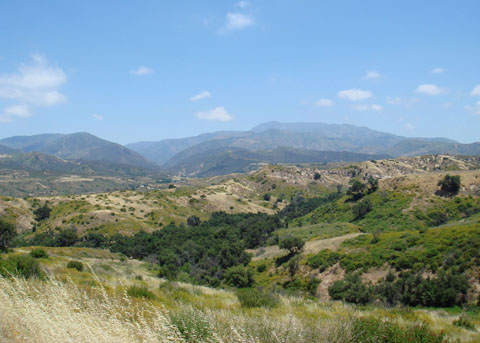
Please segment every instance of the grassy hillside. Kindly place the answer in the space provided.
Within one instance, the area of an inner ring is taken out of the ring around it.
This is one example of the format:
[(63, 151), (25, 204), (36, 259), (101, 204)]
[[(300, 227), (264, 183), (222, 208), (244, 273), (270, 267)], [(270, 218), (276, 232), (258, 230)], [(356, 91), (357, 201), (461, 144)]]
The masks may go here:
[[(0, 339), (10, 342), (32, 341), (39, 342), (63, 342), (73, 339), (77, 342), (182, 342), (265, 342), (269, 343), (286, 342), (405, 342), (410, 340), (418, 342), (452, 342), (457, 339), (463, 342), (476, 342), (479, 337), (477, 332), (453, 324), (460, 318), (467, 318), (474, 325), (480, 325), (479, 314), (472, 311), (462, 314), (459, 310), (382, 308), (367, 306), (346, 305), (339, 302), (320, 302), (313, 298), (303, 298), (279, 293), (269, 305), (260, 306), (247, 300), (242, 293), (231, 289), (214, 289), (177, 282), (159, 280), (152, 265), (99, 250), (72, 248), (44, 248), (49, 257), (37, 259), (41, 268), (48, 271), (48, 280), (0, 279), (0, 295), (2, 310), (0, 314)], [(65, 267), (72, 260), (83, 263), (83, 271)], [(25, 254), (36, 248), (27, 248), (10, 254)]]

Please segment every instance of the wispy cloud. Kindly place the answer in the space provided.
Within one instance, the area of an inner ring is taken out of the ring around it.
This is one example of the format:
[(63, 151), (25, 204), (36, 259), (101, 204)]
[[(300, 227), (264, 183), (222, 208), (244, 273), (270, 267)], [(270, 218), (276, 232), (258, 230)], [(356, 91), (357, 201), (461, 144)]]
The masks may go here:
[(29, 106), (25, 104), (16, 104), (18, 105), (14, 105), (6, 107), (0, 113), (0, 121), (1, 123), (5, 123), (12, 122), (14, 119), (19, 118), (27, 118), (31, 115)]
[(152, 69), (145, 66), (139, 66), (138, 68), (129, 71), (130, 75), (141, 76), (149, 75), (153, 73), (153, 71)]
[(401, 105), (410, 106), (419, 102), (420, 102), (420, 99), (418, 98), (414, 98), (414, 97), (403, 99), (400, 97), (394, 97), (388, 96), (386, 99), (386, 103), (390, 105)]
[(235, 6), (240, 8), (245, 9), (250, 6), (250, 2), (242, 0), (242, 1), (237, 2), (235, 5)]
[(472, 91), (471, 94), (473, 96), (480, 96), (480, 84), (478, 85), (476, 85)]
[(381, 78), (381, 74), (379, 72), (375, 71), (367, 71), (364, 77), (365, 80), (372, 79), (377, 79)]
[(237, 12), (233, 13), (228, 11), (225, 18), (226, 21), (224, 27), (220, 31), (220, 33), (226, 33), (234, 31), (242, 30), (250, 27), (254, 25), (255, 21), (252, 15), (239, 13)]
[(100, 121), (104, 120), (103, 119), (103, 116), (98, 114), (93, 114), (92, 117), (97, 120)]
[(51, 106), (66, 101), (66, 97), (59, 92), (58, 88), (64, 84), (68, 80), (62, 69), (50, 66), (44, 56), (36, 54), (32, 56), (32, 64), (21, 64), (16, 73), (0, 75), (0, 98), (14, 100), (33, 105), (42, 106)]
[(198, 112), (196, 113), (196, 117), (200, 119), (212, 121), (218, 121), (225, 122), (230, 121), (234, 119), (233, 115), (227, 112), (227, 110), (223, 107), (217, 107), (213, 109), (208, 111), (202, 112)]
[(434, 84), (423, 84), (419, 86), (418, 86), (414, 93), (429, 95), (437, 95), (446, 94), (449, 92), (448, 89), (440, 87)]
[(408, 122), (404, 125), (405, 129), (406, 129), (410, 131), (414, 130), (414, 128), (413, 124), (412, 124), (409, 122)]
[(200, 93), (196, 95), (195, 95), (189, 99), (189, 101), (194, 102), (204, 99), (213, 97), (209, 91), (204, 91)]
[(66, 97), (59, 92), (59, 88), (67, 81), (67, 77), (63, 70), (58, 67), (51, 66), (43, 55), (37, 54), (33, 54), (31, 63), (19, 65), (16, 72), (8, 74), (0, 74), (0, 99), (10, 100), (19, 103), (5, 107), (0, 113), (0, 121), (5, 122), (10, 122), (17, 118), (26, 118), (30, 116), (32, 107), (38, 106), (49, 107), (66, 101)]
[(394, 97), (388, 96), (386, 99), (386, 103), (392, 105), (398, 105), (402, 104), (402, 99), (399, 97)]
[(384, 108), (380, 105), (376, 104), (366, 105), (368, 104), (359, 104), (352, 107), (354, 110), (361, 111), (382, 111), (383, 109)]
[(358, 89), (351, 89), (347, 90), (343, 90), (338, 93), (338, 97), (350, 100), (351, 101), (358, 101), (367, 99), (373, 96), (371, 92), (369, 91)]
[(435, 68), (430, 72), (433, 74), (441, 74), (445, 72), (446, 70), (446, 69), (439, 67)]
[(330, 107), (334, 104), (332, 100), (325, 98), (321, 98), (323, 99), (320, 99), (315, 102), (315, 106), (320, 107)]
[(472, 112), (475, 114), (480, 115), (480, 101), (478, 101), (474, 106), (468, 105), (464, 106), (465, 110)]

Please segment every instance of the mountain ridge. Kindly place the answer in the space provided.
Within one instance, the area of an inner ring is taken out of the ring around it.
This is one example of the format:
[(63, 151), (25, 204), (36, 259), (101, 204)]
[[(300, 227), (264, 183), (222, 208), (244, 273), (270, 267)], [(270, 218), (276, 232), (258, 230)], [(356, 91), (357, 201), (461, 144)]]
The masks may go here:
[(105, 161), (122, 164), (127, 164), (156, 170), (158, 166), (144, 157), (140, 154), (121, 145), (116, 143), (110, 142), (86, 132), (80, 132), (69, 134), (44, 134), (29, 136), (16, 136), (7, 138), (0, 140), (0, 144), (4, 145), (10, 148), (19, 150), (26, 153), (33, 152), (38, 152), (69, 160)]

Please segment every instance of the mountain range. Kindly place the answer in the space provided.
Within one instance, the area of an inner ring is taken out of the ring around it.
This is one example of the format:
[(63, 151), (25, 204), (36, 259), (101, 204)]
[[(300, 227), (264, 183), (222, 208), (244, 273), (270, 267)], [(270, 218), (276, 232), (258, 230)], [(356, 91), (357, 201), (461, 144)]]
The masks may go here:
[(173, 139), (150, 142), (133, 143), (126, 146), (168, 169), (174, 173), (189, 176), (199, 176), (232, 171), (238, 172), (253, 169), (257, 163), (315, 163), (339, 161), (357, 161), (361, 159), (375, 159), (388, 157), (413, 156), (428, 154), (480, 155), (480, 143), (462, 144), (450, 139), (441, 137), (433, 138), (410, 138), (347, 124), (303, 123), (290, 123), (269, 122), (258, 125), (249, 131), (226, 131), (204, 134), (198, 136), (181, 139)]
[[(342, 161), (348, 162), (404, 156), (413, 156), (429, 154), (480, 155), (480, 143), (462, 144), (447, 138), (410, 138), (347, 124), (303, 123), (290, 123), (268, 122), (259, 125), (248, 131), (223, 131), (203, 134), (192, 137), (146, 142), (131, 143), (124, 146), (104, 140), (85, 132), (68, 134), (43, 134), (31, 136), (16, 136), (0, 140), (0, 155), (15, 155), (15, 159), (1, 160), (0, 167), (31, 168), (43, 170), (60, 170), (83, 171), (106, 174), (110, 171), (116, 175), (122, 170), (128, 170), (127, 175), (133, 175), (149, 173), (164, 173), (192, 177), (211, 176), (252, 170), (265, 163), (322, 163)], [(55, 160), (46, 156), (55, 156)]]
[(107, 141), (85, 132), (69, 134), (43, 134), (31, 136), (16, 136), (0, 140), (0, 144), (12, 149), (16, 149), (25, 153), (34, 152), (38, 152), (58, 157), (63, 159), (70, 160), (100, 161), (131, 165), (140, 167), (156, 169), (158, 166), (148, 160), (140, 154), (125, 147), (119, 144)]

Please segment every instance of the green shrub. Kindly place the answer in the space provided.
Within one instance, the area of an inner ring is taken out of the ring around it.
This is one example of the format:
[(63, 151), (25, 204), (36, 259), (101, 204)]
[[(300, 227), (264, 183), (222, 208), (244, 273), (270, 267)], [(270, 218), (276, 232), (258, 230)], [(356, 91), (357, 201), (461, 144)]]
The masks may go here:
[(75, 269), (80, 272), (84, 271), (83, 270), (83, 266), (82, 262), (78, 261), (74, 261), (72, 260), (67, 264), (67, 268), (74, 269)]
[(149, 291), (147, 287), (143, 286), (136, 286), (134, 285), (127, 288), (127, 294), (132, 297), (138, 298), (142, 298), (150, 300), (152, 300), (156, 299), (156, 296), (150, 291)]
[(172, 322), (178, 329), (180, 333), (186, 341), (194, 343), (199, 342), (213, 342), (213, 330), (205, 316), (201, 311), (194, 309), (185, 309), (179, 312), (170, 314), (170, 318)]
[(312, 256), (308, 259), (307, 263), (311, 268), (316, 269), (318, 268), (320, 272), (324, 271), (329, 267), (333, 265), (339, 261), (341, 256), (339, 253), (330, 251), (329, 249), (328, 249), (320, 251), (317, 255)]
[(263, 264), (258, 265), (257, 268), (257, 272), (261, 273), (265, 271), (267, 268), (267, 266), (266, 265), (262, 263)]
[(253, 289), (246, 288), (237, 290), (236, 294), (239, 301), (242, 307), (252, 308), (257, 307), (261, 307), (272, 308), (277, 306), (279, 300), (277, 296), (273, 293), (258, 289), (253, 288)]
[(335, 300), (341, 300), (352, 303), (364, 305), (368, 303), (372, 299), (371, 290), (368, 286), (362, 283), (359, 273), (345, 275), (345, 279), (336, 281), (333, 285), (328, 288), (329, 295)]
[(254, 282), (253, 275), (252, 271), (248, 268), (241, 265), (237, 266), (231, 267), (225, 271), (224, 279), (226, 284), (235, 287), (240, 288), (251, 287)]
[(353, 320), (352, 334), (353, 338), (352, 342), (358, 343), (362, 342), (377, 343), (402, 343), (406, 342), (429, 343), (444, 343), (448, 342), (443, 333), (437, 334), (433, 333), (428, 327), (423, 324), (410, 327), (401, 327), (389, 320), (385, 320), (374, 318), (359, 318)]
[(45, 250), (38, 248), (39, 249), (34, 249), (30, 251), (29, 255), (34, 258), (36, 259), (39, 258), (47, 258), (49, 257)]
[(18, 276), (26, 278), (31, 278), (36, 277), (42, 279), (46, 276), (41, 269), (39, 263), (32, 257), (28, 255), (14, 255), (9, 257), (5, 260), (0, 260), (0, 275), (7, 277), (11, 275)]
[(463, 315), (458, 318), (459, 319), (454, 320), (452, 324), (457, 327), (461, 327), (470, 330), (475, 330), (475, 325), (464, 315)]
[(354, 216), (354, 220), (359, 220), (364, 218), (367, 214), (373, 210), (373, 206), (371, 201), (369, 201), (371, 200), (367, 198), (357, 203), (352, 209)]

